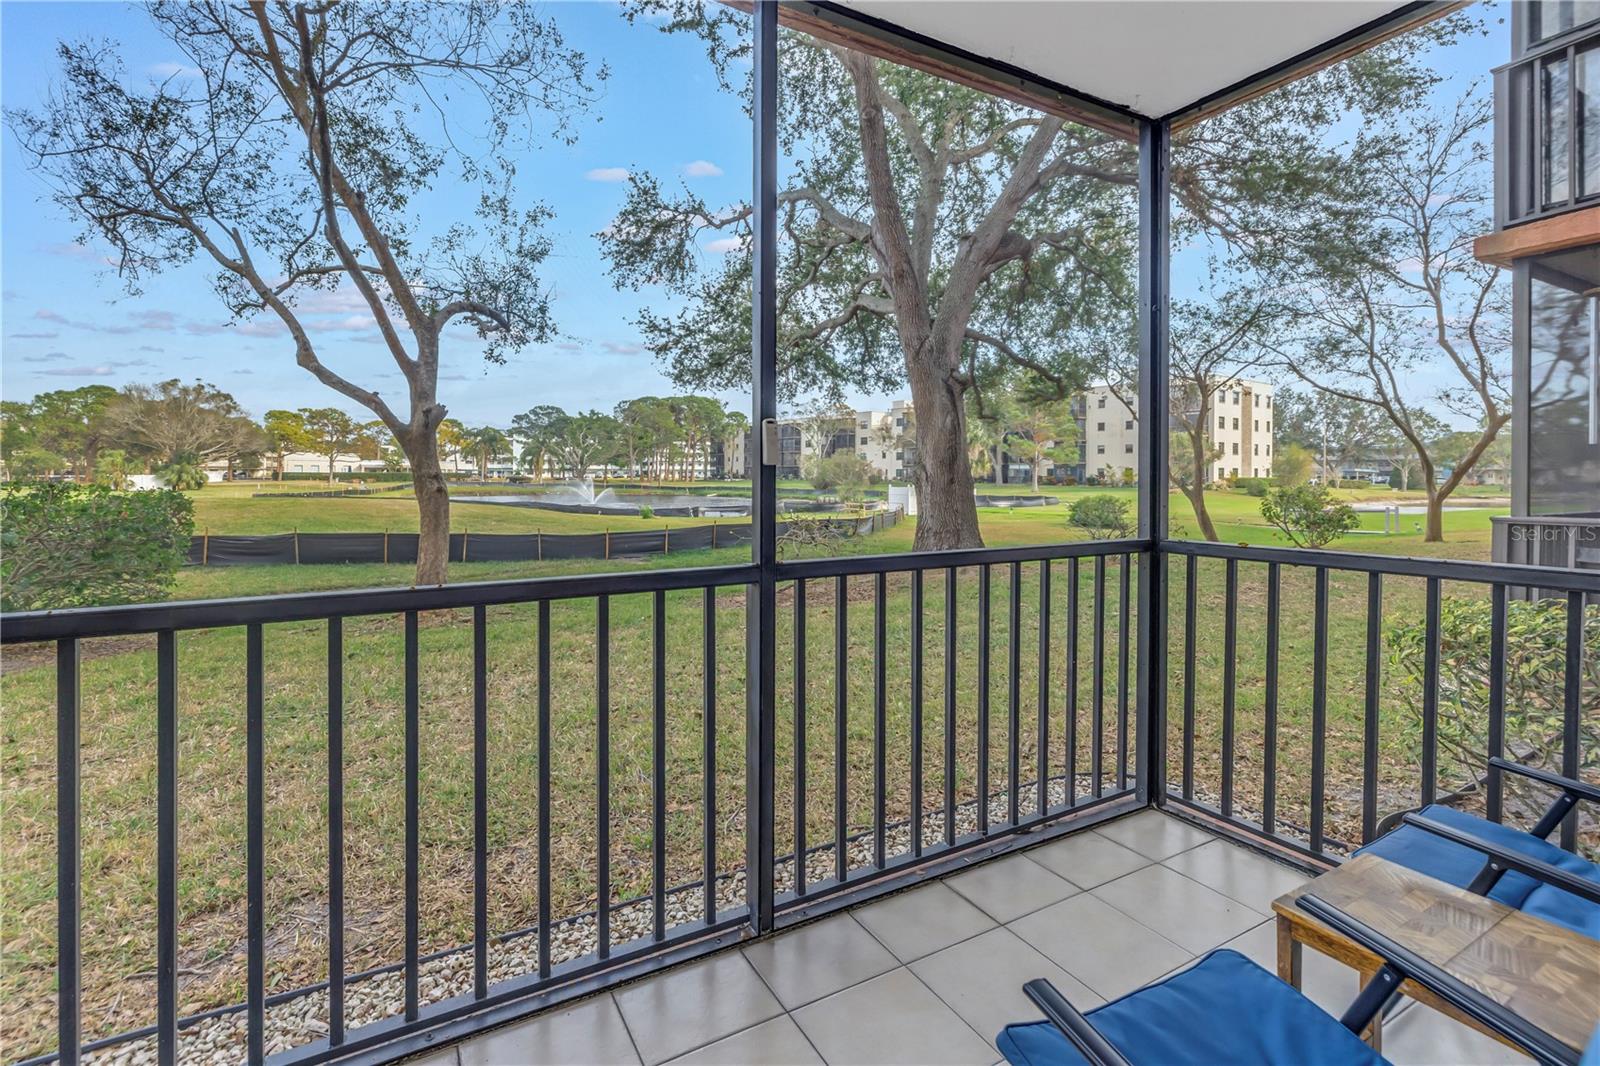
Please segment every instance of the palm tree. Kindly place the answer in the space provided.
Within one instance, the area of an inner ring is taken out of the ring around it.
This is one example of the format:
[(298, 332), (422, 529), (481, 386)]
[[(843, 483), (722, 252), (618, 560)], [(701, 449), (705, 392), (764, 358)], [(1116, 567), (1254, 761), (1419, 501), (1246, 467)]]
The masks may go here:
[(463, 434), (463, 442), (465, 450), (476, 459), (480, 479), (487, 479), (489, 465), (494, 459), (510, 456), (511, 441), (503, 431), (491, 426), (483, 426), (466, 430)]

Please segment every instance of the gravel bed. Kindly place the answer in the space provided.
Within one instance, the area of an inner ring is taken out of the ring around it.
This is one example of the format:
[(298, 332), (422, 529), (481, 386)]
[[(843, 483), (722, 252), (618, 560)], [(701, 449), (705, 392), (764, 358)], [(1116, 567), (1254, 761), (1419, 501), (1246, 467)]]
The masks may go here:
[[(266, 1051), (271, 1055), (328, 1035), (327, 992), (316, 990), (272, 1006), (266, 1011)], [(184, 1063), (227, 1064), (243, 1061), (247, 1034), (245, 1011), (214, 1016), (180, 1031), (177, 1057)], [(404, 1004), (404, 973), (392, 972), (345, 983), (345, 1025), (350, 1031), (402, 1012)], [(419, 995), (423, 1006), (471, 992), (473, 955), (470, 945), (419, 966)], [(531, 933), (490, 945), (489, 985), (538, 972), (538, 937)], [(551, 924), (551, 964), (556, 965), (594, 953), (597, 943), (596, 916), (588, 913)], [(611, 937), (614, 945), (649, 936), (653, 926), (653, 900), (644, 897), (615, 907), (611, 916)], [(157, 1063), (156, 1040), (152, 1036), (90, 1053), (85, 1061), (113, 1066), (142, 1066)], [(675, 890), (666, 897), (666, 928), (700, 921), (703, 905), (703, 889), (698, 882)], [(742, 868), (718, 876), (716, 894), (718, 913), (736, 912), (745, 906), (745, 876)], [(811, 849), (805, 861), (809, 885), (832, 878), (836, 859), (831, 845)], [(847, 842), (849, 870), (873, 866), (873, 838), (870, 831)], [(885, 831), (885, 855), (890, 859), (910, 851), (910, 824), (900, 824)], [(941, 810), (928, 813), (923, 824), (923, 847), (933, 849), (943, 842), (944, 815)], [(977, 800), (956, 807), (956, 836), (977, 832)], [(776, 861), (774, 881), (779, 895), (793, 890), (793, 856)], [(990, 796), (990, 824), (1005, 824), (1008, 798), (1004, 792)], [(1047, 794), (1051, 806), (1065, 802), (1065, 780), (1051, 780)], [(1033, 810), (1034, 786), (1024, 785), (1019, 801), (1025, 815)], [(1086, 794), (1091, 780), (1080, 774), (1078, 795)]]

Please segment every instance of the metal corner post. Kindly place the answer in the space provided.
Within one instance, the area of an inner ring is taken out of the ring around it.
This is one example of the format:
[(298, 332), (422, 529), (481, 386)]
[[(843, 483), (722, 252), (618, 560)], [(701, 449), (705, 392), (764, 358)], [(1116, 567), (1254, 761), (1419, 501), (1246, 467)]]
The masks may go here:
[(752, 342), (753, 399), (752, 428), (753, 561), (759, 572), (747, 599), (747, 672), (746, 759), (747, 763), (746, 888), (751, 924), (757, 934), (773, 929), (775, 828), (774, 819), (775, 779), (776, 480), (776, 457), (765, 454), (765, 425), (777, 416), (776, 289), (778, 251), (776, 229), (777, 135), (777, 62), (778, 6), (776, 0), (757, 0), (753, 12), (753, 76), (754, 88)]
[(1138, 400), (1139, 448), (1139, 535), (1148, 546), (1140, 558), (1136, 684), (1137, 761), (1135, 783), (1137, 799), (1149, 805), (1165, 795), (1166, 679), (1166, 543), (1169, 533), (1167, 478), (1168, 463), (1170, 251), (1169, 125), (1164, 119), (1141, 122), (1138, 193), (1140, 241), (1139, 296), (1140, 375)]

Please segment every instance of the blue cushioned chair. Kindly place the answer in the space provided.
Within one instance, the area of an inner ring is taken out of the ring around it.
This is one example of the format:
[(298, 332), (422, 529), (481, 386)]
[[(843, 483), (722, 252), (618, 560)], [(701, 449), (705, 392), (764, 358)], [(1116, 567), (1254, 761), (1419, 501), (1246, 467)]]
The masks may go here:
[(1086, 1013), (1079, 1013), (1047, 980), (1028, 981), (1023, 990), (1046, 1015), (1046, 1021), (1010, 1025), (999, 1035), (998, 1046), (1012, 1066), (1218, 1066), (1334, 1066), (1374, 1066), (1386, 1061), (1357, 1037), (1397, 994), (1403, 981), (1413, 980), (1459, 1011), (1531, 1052), (1540, 1062), (1572, 1066), (1581, 1062), (1578, 1053), (1486, 996), (1310, 893), (1297, 903), (1323, 923), (1386, 961), (1340, 1019), (1336, 1020), (1296, 990), (1235, 951), (1215, 950), (1188, 969)]
[(1558, 789), (1561, 793), (1529, 833), (1442, 805), (1431, 805), (1414, 814), (1407, 814), (1398, 827), (1355, 853), (1369, 853), (1594, 938), (1600, 941), (1600, 867), (1545, 840), (1581, 799), (1600, 803), (1600, 788), (1503, 759), (1490, 759), (1491, 772), (1514, 772)]

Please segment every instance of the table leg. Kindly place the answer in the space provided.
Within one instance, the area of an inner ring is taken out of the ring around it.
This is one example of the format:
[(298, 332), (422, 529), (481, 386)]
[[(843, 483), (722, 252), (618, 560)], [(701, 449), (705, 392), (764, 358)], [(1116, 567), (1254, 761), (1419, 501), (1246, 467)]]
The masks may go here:
[[(1362, 1035), (1363, 1040), (1377, 1053), (1381, 1055), (1382, 1051), (1382, 1025), (1385, 1011), (1379, 1010), (1374, 1015), (1367, 1029)], [(1377, 971), (1360, 971), (1360, 986), (1363, 991), (1375, 976)]]
[(1281, 915), (1276, 918), (1277, 946), (1277, 960), (1278, 976), (1296, 990), (1300, 989), (1302, 981), (1302, 944), (1295, 938), (1292, 923)]

